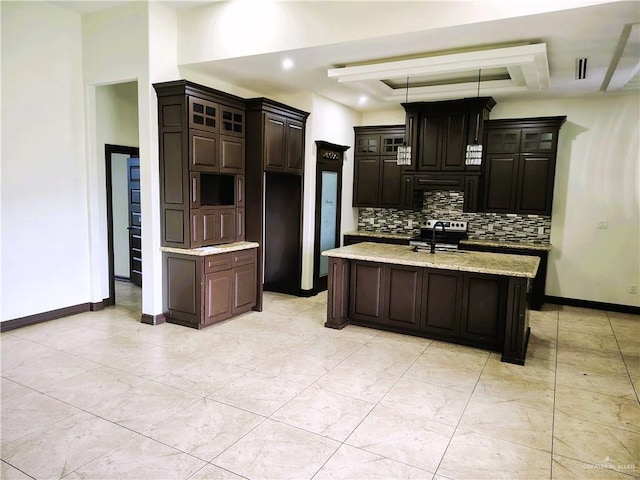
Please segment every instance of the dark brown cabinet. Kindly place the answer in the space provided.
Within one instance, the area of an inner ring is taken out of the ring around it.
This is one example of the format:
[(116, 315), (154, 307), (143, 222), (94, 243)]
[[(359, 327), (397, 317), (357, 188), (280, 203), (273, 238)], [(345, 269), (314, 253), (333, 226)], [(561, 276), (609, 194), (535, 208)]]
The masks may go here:
[(479, 170), (478, 166), (465, 166), (466, 146), (474, 141), (477, 133), (481, 140), (484, 123), (496, 102), (490, 97), (479, 97), (466, 99), (435, 102), (420, 102), (403, 104), (406, 112), (406, 124), (408, 141), (412, 148), (412, 164), (404, 168), (406, 172), (423, 172), (427, 173), (444, 172), (456, 172), (475, 171)]
[(264, 167), (265, 171), (283, 172), (297, 174), (302, 174), (304, 161), (304, 125), (301, 121), (272, 113), (264, 113)]
[(246, 167), (244, 179), (246, 196), (244, 200), (245, 240), (258, 242), (258, 281), (256, 310), (262, 310), (262, 289), (297, 295), (301, 292), (302, 250), (302, 215), (305, 131), (305, 124), (309, 113), (265, 98), (247, 99), (246, 108)]
[(404, 143), (404, 126), (372, 126), (368, 127), (354, 127), (355, 133), (355, 159), (353, 207), (402, 208), (402, 167), (397, 164), (397, 148)]
[(237, 190), (245, 185), (234, 180), (235, 176), (244, 174), (245, 160), (245, 101), (241, 98), (183, 80), (154, 84), (158, 99), (160, 171), (161, 246), (192, 248), (236, 241), (241, 238), (236, 234), (238, 221), (236, 198), (243, 198), (245, 193)]
[(361, 261), (350, 261), (349, 306), (348, 320), (368, 326), (374, 326), (401, 332), (418, 334), (433, 338), (494, 350), (500, 350), (504, 341), (504, 328), (506, 317), (508, 278), (492, 275)]
[(462, 273), (437, 270), (426, 270), (423, 293), (425, 305), (425, 313), (423, 323), (423, 330), (428, 333), (445, 336), (458, 337), (460, 333), (460, 307), (462, 299)]
[(169, 252), (163, 253), (165, 298), (164, 312), (168, 322), (197, 328), (201, 328), (249, 311), (255, 306), (256, 296), (256, 248), (206, 256), (199, 256)]
[(366, 322), (399, 327), (418, 331), (420, 327), (421, 296), (422, 282), (422, 269), (398, 265), (378, 264), (367, 262), (353, 262), (351, 271), (350, 318)]
[(551, 215), (557, 146), (559, 130), (567, 117), (546, 117), (536, 118), (489, 121), (485, 123), (485, 139), (486, 151), (485, 155), (482, 210), (488, 212)]
[(535, 277), (532, 281), (530, 291), (528, 297), (528, 305), (530, 309), (539, 310), (545, 302), (546, 277), (548, 260), (548, 250), (544, 249), (522, 248), (522, 246), (512, 247), (505, 245), (504, 246), (490, 245), (469, 244), (461, 242), (459, 248), (463, 250), (500, 253), (509, 254), (535, 256), (539, 257), (540, 261), (538, 269)]

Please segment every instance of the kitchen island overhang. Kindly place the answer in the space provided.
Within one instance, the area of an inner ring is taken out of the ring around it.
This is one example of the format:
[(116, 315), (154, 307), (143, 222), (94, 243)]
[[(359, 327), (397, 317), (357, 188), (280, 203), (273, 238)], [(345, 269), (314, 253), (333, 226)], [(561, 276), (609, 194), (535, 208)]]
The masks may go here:
[(464, 251), (430, 253), (422, 251), (416, 252), (409, 246), (365, 242), (322, 252), (329, 258), (327, 320), (325, 327), (339, 329), (352, 324), (419, 336), (502, 352), (502, 361), (524, 365), (530, 330), (527, 307), (527, 296), (530, 280), (536, 276), (540, 258), (530, 256)]

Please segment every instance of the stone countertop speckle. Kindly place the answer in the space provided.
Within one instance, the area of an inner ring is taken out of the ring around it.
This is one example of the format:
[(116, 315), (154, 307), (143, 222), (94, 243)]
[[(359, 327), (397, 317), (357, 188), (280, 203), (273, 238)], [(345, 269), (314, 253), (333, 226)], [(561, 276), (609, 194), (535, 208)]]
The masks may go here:
[(464, 251), (440, 252), (432, 254), (424, 250), (414, 252), (412, 247), (401, 245), (396, 245), (366, 242), (330, 250), (321, 253), (326, 256), (341, 258), (430, 268), (471, 272), (516, 277), (534, 278), (538, 268), (540, 259), (536, 256), (530, 256), (483, 252)]
[(544, 244), (540, 243), (516, 242), (512, 241), (488, 240), (476, 239), (467, 239), (459, 241), (463, 245), (471, 245), (517, 249), (526, 250), (551, 251), (551, 244), (547, 243)]
[(255, 242), (232, 242), (234, 243), (223, 244), (192, 249), (186, 249), (170, 247), (160, 247), (161, 251), (165, 252), (197, 256), (205, 256), (243, 250), (259, 247), (259, 244)]
[(360, 230), (355, 231), (345, 232), (344, 235), (359, 236), (371, 237), (378, 238), (403, 239), (407, 240), (418, 234), (416, 233), (391, 233), (370, 231)]

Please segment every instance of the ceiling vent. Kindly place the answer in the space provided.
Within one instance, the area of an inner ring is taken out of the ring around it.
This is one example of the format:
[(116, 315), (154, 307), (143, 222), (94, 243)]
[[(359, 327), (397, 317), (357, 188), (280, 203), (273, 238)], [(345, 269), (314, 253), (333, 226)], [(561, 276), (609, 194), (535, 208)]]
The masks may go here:
[(576, 71), (575, 76), (576, 80), (581, 80), (586, 78), (587, 62), (587, 58), (576, 58)]

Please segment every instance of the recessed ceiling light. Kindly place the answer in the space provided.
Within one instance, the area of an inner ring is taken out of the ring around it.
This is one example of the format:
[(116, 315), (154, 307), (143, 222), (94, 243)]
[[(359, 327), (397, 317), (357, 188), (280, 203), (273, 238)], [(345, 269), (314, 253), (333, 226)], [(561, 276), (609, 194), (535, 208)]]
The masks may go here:
[(282, 62), (282, 68), (285, 70), (289, 70), (293, 68), (294, 64), (293, 60), (289, 58), (285, 58)]
[(368, 97), (363, 95), (359, 97), (358, 103), (361, 105), (366, 104), (368, 100)]

